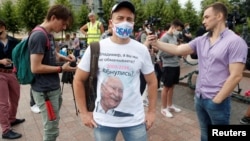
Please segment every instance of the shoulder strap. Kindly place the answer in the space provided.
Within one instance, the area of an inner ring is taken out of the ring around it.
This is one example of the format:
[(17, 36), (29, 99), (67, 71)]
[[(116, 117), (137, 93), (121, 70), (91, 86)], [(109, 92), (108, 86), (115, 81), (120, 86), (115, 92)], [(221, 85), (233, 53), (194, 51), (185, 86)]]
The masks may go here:
[(91, 60), (90, 65), (90, 77), (95, 78), (93, 77), (97, 77), (96, 73), (97, 74), (98, 67), (98, 63), (100, 51), (100, 47), (99, 42), (91, 42), (90, 45), (91, 57), (90, 62)]
[(38, 31), (36, 30), (41, 31), (45, 34), (47, 40), (46, 45), (48, 48), (49, 50), (50, 46), (50, 42), (48, 37), (48, 33), (46, 32), (44, 28), (37, 26), (29, 33), (29, 37), (33, 31)]

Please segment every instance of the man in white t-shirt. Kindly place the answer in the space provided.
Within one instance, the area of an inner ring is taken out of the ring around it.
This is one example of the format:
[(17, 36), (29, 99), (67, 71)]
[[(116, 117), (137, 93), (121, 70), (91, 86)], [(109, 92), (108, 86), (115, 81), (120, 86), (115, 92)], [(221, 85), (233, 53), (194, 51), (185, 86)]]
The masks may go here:
[[(129, 37), (133, 31), (135, 14), (135, 9), (132, 3), (126, 1), (122, 1), (112, 7), (111, 16), (109, 23), (113, 29), (113, 33), (111, 37), (99, 41), (100, 45), (100, 54), (98, 62), (98, 71), (97, 94), (94, 111), (92, 112), (87, 111), (85, 95), (84, 83), (90, 75), (90, 51), (89, 46), (85, 51), (84, 55), (79, 63), (75, 74), (73, 83), (76, 100), (79, 109), (81, 120), (84, 125), (94, 129), (95, 141), (106, 141), (115, 140), (118, 132), (121, 131), (125, 140), (134, 141), (147, 141), (147, 131), (153, 124), (155, 118), (157, 95), (157, 79), (155, 75), (154, 69), (149, 52), (146, 46), (130, 38)], [(110, 85), (108, 89), (111, 89), (118, 94), (122, 92), (122, 96), (118, 105), (113, 107), (113, 111), (118, 111), (127, 114), (127, 116), (116, 116), (116, 114), (108, 114), (99, 110), (100, 102), (102, 96), (101, 91), (103, 87), (102, 85), (108, 83), (102, 83), (109, 77), (114, 77), (119, 80), (122, 84), (119, 89)], [(145, 116), (145, 112), (140, 92), (140, 72), (143, 73), (148, 85), (149, 101), (149, 105)]]

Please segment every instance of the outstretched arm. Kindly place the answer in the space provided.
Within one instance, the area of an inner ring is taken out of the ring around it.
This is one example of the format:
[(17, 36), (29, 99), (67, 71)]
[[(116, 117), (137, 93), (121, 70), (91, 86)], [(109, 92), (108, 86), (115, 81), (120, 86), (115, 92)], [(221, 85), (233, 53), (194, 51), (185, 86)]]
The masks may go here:
[(193, 51), (189, 44), (184, 44), (178, 45), (178, 46), (174, 44), (166, 43), (162, 42), (157, 39), (157, 36), (153, 35), (151, 35), (147, 37), (150, 44), (158, 48), (158, 49), (171, 54), (180, 56), (185, 55), (187, 55), (193, 53)]

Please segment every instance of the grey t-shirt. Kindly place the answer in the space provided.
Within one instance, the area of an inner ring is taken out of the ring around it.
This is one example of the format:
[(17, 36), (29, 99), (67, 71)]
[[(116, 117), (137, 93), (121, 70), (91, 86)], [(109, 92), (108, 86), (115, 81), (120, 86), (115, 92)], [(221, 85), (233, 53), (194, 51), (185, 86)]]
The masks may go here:
[[(47, 46), (47, 38), (43, 32), (41, 31), (33, 31), (31, 35), (28, 43), (29, 49), (31, 54), (44, 54), (44, 59), (43, 57), (42, 64), (44, 64), (54, 66), (56, 66), (56, 55), (55, 44), (54, 40), (53, 35), (49, 34), (47, 34), (49, 38), (50, 44), (49, 49)], [(48, 73), (44, 74), (35, 74), (35, 78), (33, 83), (31, 85), (33, 90), (40, 92), (52, 91), (60, 88), (60, 81), (59, 74), (57, 73)]]
[[(164, 52), (160, 50), (158, 53), (159, 53), (160, 59), (161, 57), (163, 67), (176, 67), (180, 66), (179, 62), (180, 60), (179, 56), (177, 56)], [(175, 44), (177, 45), (178, 44), (177, 39), (178, 38), (173, 35), (171, 35), (167, 33), (165, 33), (160, 40), (161, 41), (166, 43)]]

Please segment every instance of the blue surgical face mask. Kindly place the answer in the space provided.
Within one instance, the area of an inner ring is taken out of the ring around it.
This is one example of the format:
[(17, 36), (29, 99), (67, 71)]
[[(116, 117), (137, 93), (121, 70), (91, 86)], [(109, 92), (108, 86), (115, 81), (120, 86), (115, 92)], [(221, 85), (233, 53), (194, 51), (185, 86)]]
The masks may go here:
[(114, 27), (113, 28), (113, 32), (119, 37), (123, 39), (129, 38), (130, 35), (132, 35), (133, 29), (133, 24), (126, 21), (116, 24), (113, 23)]

